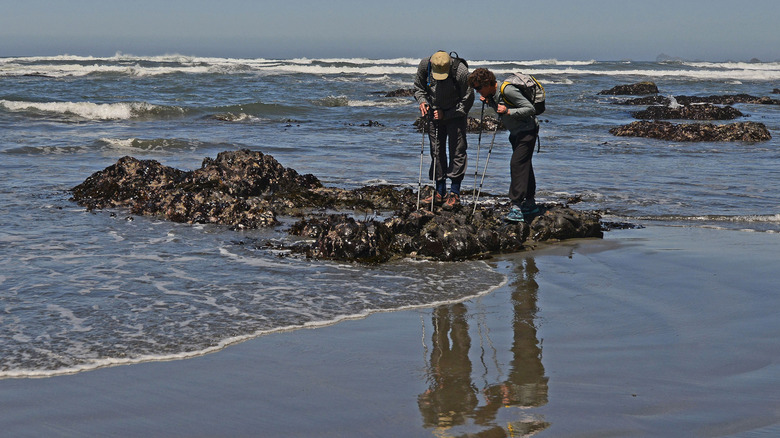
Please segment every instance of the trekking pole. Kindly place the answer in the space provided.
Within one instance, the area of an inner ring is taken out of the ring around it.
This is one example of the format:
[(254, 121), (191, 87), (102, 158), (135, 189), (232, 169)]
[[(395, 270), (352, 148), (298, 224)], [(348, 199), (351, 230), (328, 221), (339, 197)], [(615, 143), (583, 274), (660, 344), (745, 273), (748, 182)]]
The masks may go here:
[(485, 104), (485, 100), (482, 101), (482, 106), (480, 115), (479, 128), (478, 143), (478, 147), (475, 166), (474, 181), (474, 186), (472, 194), (473, 195), (474, 203), (476, 203), (477, 180), (479, 163), (480, 151), (482, 130), (483, 126), (483, 120)]
[(491, 142), (487, 156), (482, 177), (479, 185), (479, 189), (476, 195), (474, 204), (474, 208), (472, 213), (472, 217), (476, 214), (477, 202), (483, 185), (491, 154), (495, 139), (498, 128), (498, 124), (502, 117), (499, 115), (493, 134)]
[(425, 139), (426, 133), (430, 128), (430, 122), (428, 118), (424, 118), (424, 123), (422, 127), (422, 136), (419, 171), (418, 186), (417, 206), (417, 210), (420, 210), (421, 193), (422, 185), (422, 172), (424, 153)]
[[(436, 189), (437, 181), (436, 177), (438, 152), (439, 148), (438, 135), (438, 123), (434, 121), (433, 123), (434, 131), (434, 135), (435, 141), (431, 144), (433, 144), (434, 153), (432, 174), (433, 186), (433, 191), (431, 199), (431, 212), (434, 213), (435, 197), (437, 192)], [(433, 108), (430, 109), (433, 111)]]

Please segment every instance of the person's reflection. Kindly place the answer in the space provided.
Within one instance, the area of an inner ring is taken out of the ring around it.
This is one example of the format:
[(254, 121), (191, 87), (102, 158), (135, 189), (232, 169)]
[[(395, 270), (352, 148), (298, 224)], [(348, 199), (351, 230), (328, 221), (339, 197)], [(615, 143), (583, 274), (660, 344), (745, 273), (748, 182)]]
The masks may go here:
[(428, 369), (429, 389), (418, 397), (418, 402), (425, 426), (445, 429), (464, 424), (469, 417), (480, 430), (467, 436), (485, 436), (496, 437), (529, 435), (546, 428), (550, 425), (537, 417), (526, 417), (500, 425), (495, 422), (500, 408), (517, 407), (538, 407), (547, 403), (548, 381), (541, 360), (542, 353), (534, 322), (537, 311), (537, 299), (538, 285), (535, 279), (538, 269), (532, 257), (526, 257), (521, 265), (511, 298), (514, 312), (510, 370), (505, 381), (488, 385), (481, 391), (485, 402), (479, 403), (478, 392), (471, 378), (472, 365), (468, 355), (471, 343), (466, 318), (466, 307), (462, 304), (438, 307), (433, 313), (432, 349)]
[[(475, 423), (485, 425), (491, 425), (501, 407), (537, 407), (547, 404), (548, 382), (541, 360), (542, 352), (534, 322), (537, 311), (537, 299), (538, 285), (535, 279), (538, 270), (534, 258), (529, 256), (525, 259), (517, 278), (515, 290), (512, 294), (512, 301), (514, 314), (513, 323), (513, 342), (511, 348), (512, 358), (507, 379), (503, 382), (488, 386), (483, 391), (487, 403), (477, 409)], [(521, 432), (525, 434), (546, 428), (549, 424), (542, 421), (530, 420), (513, 423), (515, 433)]]
[(423, 417), (425, 427), (448, 427), (463, 424), (466, 416), (472, 413), (478, 403), (476, 389), (471, 380), (472, 366), (468, 356), (471, 343), (466, 318), (466, 308), (463, 303), (436, 308), (433, 313), (433, 323), (432, 348), (428, 370), (429, 389), (418, 397), (418, 404)]

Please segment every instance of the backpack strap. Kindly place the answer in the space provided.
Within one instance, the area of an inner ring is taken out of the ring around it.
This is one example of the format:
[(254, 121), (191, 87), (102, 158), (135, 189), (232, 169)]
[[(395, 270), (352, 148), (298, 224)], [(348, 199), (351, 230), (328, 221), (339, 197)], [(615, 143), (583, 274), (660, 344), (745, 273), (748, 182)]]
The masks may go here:
[(516, 108), (517, 106), (508, 102), (506, 98), (505, 97), (504, 91), (507, 85), (511, 85), (512, 84), (508, 81), (504, 81), (501, 86), (500, 89), (500, 96), (505, 105), (509, 107)]

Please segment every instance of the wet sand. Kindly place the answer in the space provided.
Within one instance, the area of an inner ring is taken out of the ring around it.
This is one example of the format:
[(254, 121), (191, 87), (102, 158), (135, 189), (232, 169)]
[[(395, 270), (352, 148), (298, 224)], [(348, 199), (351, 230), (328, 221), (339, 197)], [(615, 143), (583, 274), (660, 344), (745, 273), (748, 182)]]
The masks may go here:
[(535, 251), (490, 260), (509, 280), (507, 285), (485, 296), (450, 306), (380, 314), (327, 327), (268, 335), (195, 359), (122, 366), (44, 379), (0, 380), (0, 434), (4, 436), (108, 436), (131, 437), (165, 436), (341, 437), (518, 436), (580, 437), (635, 436), (780, 436), (780, 318), (776, 317), (780, 304), (780, 234), (650, 226), (646, 229), (609, 232), (605, 239), (562, 243)]

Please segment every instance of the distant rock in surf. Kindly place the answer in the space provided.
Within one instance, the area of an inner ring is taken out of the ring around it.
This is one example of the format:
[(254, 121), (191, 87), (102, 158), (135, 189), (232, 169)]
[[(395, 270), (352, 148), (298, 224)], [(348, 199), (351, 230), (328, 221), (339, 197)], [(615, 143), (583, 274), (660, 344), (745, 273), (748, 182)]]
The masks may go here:
[[(769, 98), (771, 97), (758, 97), (745, 94), (738, 94), (734, 95), (723, 95), (699, 96), (675, 96), (677, 103), (684, 105), (701, 104), (706, 103), (723, 105), (746, 104), (771, 104), (776, 105), (780, 104), (780, 100)], [(613, 102), (616, 104), (629, 105), (651, 105), (655, 104), (664, 105), (669, 105), (672, 99), (662, 96), (651, 96), (645, 97)]]
[(601, 95), (643, 95), (656, 94), (659, 92), (655, 83), (648, 81), (638, 83), (625, 85), (619, 85), (607, 90), (603, 90), (597, 94)]
[(399, 89), (391, 91), (385, 94), (384, 97), (413, 97), (414, 95), (414, 90), (413, 88), (409, 88), (407, 89)]
[(700, 141), (734, 141), (757, 142), (770, 140), (771, 136), (765, 125), (761, 123), (751, 122), (742, 122), (723, 125), (707, 124), (674, 124), (663, 121), (638, 121), (627, 125), (610, 129), (610, 133), (617, 136), (631, 136), (652, 138), (673, 141), (687, 142)]
[(658, 105), (649, 107), (645, 110), (632, 113), (632, 116), (639, 119), (650, 119), (654, 120), (665, 119), (708, 120), (731, 120), (743, 116), (742, 112), (730, 106), (721, 107), (710, 104), (697, 104), (693, 105), (663, 106)]
[[(484, 116), (482, 120), (469, 116), (467, 119), (467, 131), (473, 133), (479, 132), (481, 128), (482, 132), (491, 132), (497, 130), (505, 132), (506, 128), (500, 120), (491, 116)], [(424, 118), (418, 117), (414, 124), (413, 124), (418, 132), (428, 132), (431, 126)]]
[[(540, 205), (541, 214), (528, 218), (530, 223), (507, 223), (502, 220), (510, 208), (509, 202), (495, 199), (478, 207), (472, 218), (472, 206), (462, 205), (451, 211), (436, 209), (435, 213), (416, 209), (417, 193), (410, 189), (383, 185), (348, 190), (324, 187), (314, 175), (302, 175), (280, 164), (272, 157), (257, 151), (242, 150), (221, 152), (216, 159), (205, 158), (200, 169), (184, 171), (161, 165), (156, 161), (123, 157), (115, 164), (93, 174), (72, 190), (73, 200), (90, 210), (114, 207), (127, 208), (134, 214), (157, 216), (176, 222), (221, 224), (236, 229), (267, 227), (278, 225), (277, 215), (283, 215), (302, 218), (287, 232), (310, 239), (294, 243), (266, 244), (311, 257), (368, 263), (377, 263), (408, 256), (450, 261), (484, 257), (494, 253), (519, 251), (537, 242), (588, 237), (603, 237), (599, 214), (577, 211), (563, 205)], [(366, 215), (381, 211), (394, 211), (393, 216), (382, 221), (374, 219), (357, 220), (349, 214), (324, 214), (325, 209), (334, 210), (364, 211)], [(424, 197), (432, 192), (427, 186), (420, 195)]]

